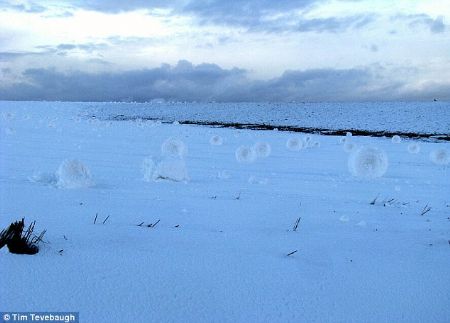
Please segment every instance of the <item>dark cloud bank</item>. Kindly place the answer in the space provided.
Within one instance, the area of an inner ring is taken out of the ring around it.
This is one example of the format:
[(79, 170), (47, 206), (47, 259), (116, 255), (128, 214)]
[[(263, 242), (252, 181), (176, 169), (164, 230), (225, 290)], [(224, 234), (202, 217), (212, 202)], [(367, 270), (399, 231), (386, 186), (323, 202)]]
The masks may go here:
[(129, 71), (117, 73), (104, 73), (94, 74), (82, 72), (63, 73), (52, 69), (29, 69), (24, 72), (25, 81), (9, 85), (0, 85), (0, 100), (50, 100), (73, 101), (147, 101), (160, 98), (177, 101), (262, 102), (315, 101), (354, 101), (413, 100), (450, 99), (450, 84), (430, 84), (419, 91), (407, 91), (407, 84), (400, 82), (387, 82), (377, 73), (376, 68), (332, 69), (317, 69), (301, 71), (287, 71), (280, 76), (269, 80), (250, 80), (245, 69), (225, 69), (213, 64), (194, 65), (186, 61), (180, 61), (175, 67), (165, 64), (158, 68)]

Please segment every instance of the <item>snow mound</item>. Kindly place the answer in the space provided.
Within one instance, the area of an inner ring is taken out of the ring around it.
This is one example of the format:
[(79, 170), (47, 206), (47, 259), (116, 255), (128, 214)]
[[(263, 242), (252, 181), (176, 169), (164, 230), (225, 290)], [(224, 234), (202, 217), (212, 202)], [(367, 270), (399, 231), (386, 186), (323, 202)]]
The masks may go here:
[(346, 137), (352, 137), (352, 133), (350, 132), (346, 132)]
[(30, 181), (41, 184), (45, 185), (49, 185), (54, 186), (57, 184), (58, 180), (57, 176), (53, 173), (37, 172), (36, 171), (29, 179)]
[(150, 156), (151, 157), (146, 157), (143, 161), (141, 167), (144, 177), (144, 181), (145, 181), (149, 182), (153, 180), (153, 175), (155, 171), (156, 167), (156, 166), (158, 162), (155, 158)]
[(407, 148), (409, 153), (414, 154), (418, 154), (420, 152), (421, 148), (419, 144), (417, 143), (413, 143), (409, 144)]
[(349, 141), (345, 142), (345, 143), (343, 148), (345, 152), (349, 153), (353, 151), (357, 148), (356, 144), (353, 143)]
[(237, 161), (241, 163), (251, 163), (255, 161), (257, 157), (256, 153), (255, 152), (252, 148), (244, 146), (240, 146), (235, 152), (235, 156)]
[(187, 146), (184, 143), (184, 142), (176, 138), (167, 138), (163, 143), (161, 147), (161, 150), (162, 156), (169, 157), (177, 157), (182, 158), (186, 156), (188, 152)]
[(438, 149), (436, 150), (435, 150), (430, 153), (430, 160), (434, 163), (438, 165), (448, 165), (450, 162), (450, 156), (449, 152), (445, 149)]
[(305, 147), (305, 143), (301, 138), (293, 137), (294, 138), (289, 138), (286, 143), (286, 147), (291, 151), (299, 151)]
[(371, 147), (361, 147), (355, 151), (351, 154), (348, 160), (348, 167), (353, 176), (367, 178), (375, 178), (383, 176), (386, 172), (388, 168), (388, 159), (386, 153), (382, 150), (377, 148)]
[(223, 170), (218, 172), (217, 177), (222, 180), (226, 180), (231, 178), (231, 174), (230, 172), (226, 170)]
[(268, 178), (253, 176), (252, 176), (248, 179), (248, 183), (252, 184), (267, 185), (269, 181), (268, 182)]
[(366, 227), (367, 225), (366, 221), (361, 221), (357, 223), (356, 226), (362, 227)]
[(189, 181), (188, 171), (184, 159), (188, 151), (187, 147), (182, 140), (170, 137), (164, 141), (161, 147), (161, 157), (156, 158), (150, 156), (144, 159), (141, 166), (144, 181), (154, 181), (167, 180), (179, 182), (185, 182)]
[(270, 144), (263, 142), (257, 142), (253, 147), (253, 149), (255, 153), (258, 158), (267, 158), (271, 153), (271, 148)]
[(188, 171), (184, 159), (176, 157), (169, 157), (157, 158), (149, 156), (143, 160), (142, 165), (142, 169), (144, 180), (148, 182), (166, 180), (178, 182), (185, 182), (189, 181)]
[(189, 181), (189, 178), (185, 161), (183, 159), (170, 157), (166, 157), (157, 163), (153, 173), (152, 177), (154, 181), (163, 180), (169, 180), (177, 182), (185, 182)]
[(217, 135), (215, 135), (211, 137), (209, 141), (211, 145), (219, 146), (223, 144), (223, 138)]
[(394, 135), (391, 140), (393, 142), (391, 143), (398, 144), (402, 141), (402, 140), (400, 136), (396, 135)]
[(349, 222), (350, 218), (348, 216), (344, 215), (342, 216), (338, 219), (342, 222)]
[(56, 185), (57, 187), (62, 188), (73, 189), (90, 187), (94, 185), (90, 171), (84, 164), (77, 160), (64, 160), (60, 165), (56, 173), (57, 180)]

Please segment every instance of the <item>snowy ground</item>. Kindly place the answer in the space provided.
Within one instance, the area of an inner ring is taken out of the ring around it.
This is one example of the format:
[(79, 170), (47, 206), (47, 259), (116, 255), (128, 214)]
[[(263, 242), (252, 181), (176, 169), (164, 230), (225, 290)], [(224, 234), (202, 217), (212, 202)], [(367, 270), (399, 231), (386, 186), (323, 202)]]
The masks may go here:
[[(426, 134), (449, 134), (450, 124), (450, 102), (371, 102), (349, 103), (291, 103), (285, 104), (271, 103), (126, 103), (64, 103), (62, 107), (88, 115), (94, 115), (100, 118), (108, 118), (122, 115), (126, 118), (155, 118), (171, 122), (175, 121), (240, 123), (249, 124), (267, 124), (279, 126), (328, 129), (332, 130), (351, 129), (370, 131), (381, 131), (407, 133), (412, 132)], [(0, 102), (0, 110), (4, 107), (12, 107), (19, 109), (31, 106), (36, 109), (49, 108), (58, 109), (62, 104), (58, 102)]]
[[(319, 142), (321, 146), (292, 152), (285, 147), (289, 138), (303, 135), (284, 132), (223, 129), (142, 122), (109, 122), (80, 118), (74, 105), (16, 105), (0, 103), (0, 228), (24, 216), (28, 222), (36, 219), (38, 230), (47, 229), (46, 242), (36, 256), (12, 255), (4, 247), (0, 252), (0, 311), (78, 311), (83, 322), (449, 322), (450, 314), (450, 168), (432, 163), (428, 155), (437, 149), (450, 149), (450, 143), (415, 142), (421, 147), (418, 154), (408, 153), (409, 140), (394, 144), (390, 138), (354, 137), (350, 140), (358, 146), (369, 145), (384, 149), (389, 159), (389, 167), (383, 177), (369, 180), (352, 176), (347, 167), (348, 155), (337, 136), (312, 136), (311, 142)], [(145, 181), (141, 167), (145, 157), (160, 157), (162, 144), (168, 137), (177, 137), (188, 146), (185, 158), (189, 181)], [(60, 187), (54, 174), (65, 159), (77, 159), (89, 168), (93, 186), (75, 189)], [(248, 164), (236, 161), (235, 150), (241, 146), (251, 146), (257, 142), (265, 142), (271, 145), (271, 155)], [(223, 145), (211, 145), (210, 138), (216, 134), (223, 139)], [(138, 227), (141, 222), (148, 224), (158, 221), (156, 228)], [(298, 216), (301, 220), (297, 232), (291, 231)], [(426, 205), (431, 206), (431, 212), (420, 215)], [(374, 206), (369, 203), (378, 196)], [(92, 224), (98, 212), (97, 224)]]

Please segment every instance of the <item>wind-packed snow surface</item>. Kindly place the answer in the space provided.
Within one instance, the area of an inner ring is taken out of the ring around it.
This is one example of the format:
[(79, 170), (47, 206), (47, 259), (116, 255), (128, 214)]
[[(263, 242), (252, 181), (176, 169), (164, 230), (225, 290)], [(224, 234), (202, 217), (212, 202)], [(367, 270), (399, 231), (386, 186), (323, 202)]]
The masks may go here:
[[(370, 102), (348, 103), (290, 103), (286, 104), (268, 103), (170, 103), (77, 103), (78, 107), (84, 106), (92, 114), (106, 118), (113, 118), (119, 116), (126, 118), (153, 118), (165, 120), (169, 122), (185, 120), (193, 122), (212, 122), (258, 124), (267, 124), (277, 126), (283, 126), (328, 129), (332, 130), (353, 129), (372, 131), (410, 132), (428, 134), (448, 134), (450, 126), (449, 102)], [(400, 139), (395, 137), (394, 141)]]
[[(0, 249), (0, 311), (79, 311), (82, 322), (448, 322), (450, 315), (450, 197), (449, 143), (402, 140), (395, 144), (391, 138), (342, 137), (293, 134), (288, 132), (221, 129), (137, 121), (108, 122), (79, 116), (88, 114), (87, 105), (56, 103), (4, 103), (0, 104), (0, 229), (23, 217), (29, 222), (36, 219), (36, 230), (47, 230), (40, 252), (33, 256), (10, 254), (6, 248)], [(300, 216), (296, 232), (294, 226)]]

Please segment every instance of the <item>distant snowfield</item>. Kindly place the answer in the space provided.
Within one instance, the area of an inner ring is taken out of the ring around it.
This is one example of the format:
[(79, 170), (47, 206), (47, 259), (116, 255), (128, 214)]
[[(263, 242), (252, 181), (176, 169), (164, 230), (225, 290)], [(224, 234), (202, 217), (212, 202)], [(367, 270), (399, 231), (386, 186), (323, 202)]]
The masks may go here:
[(126, 118), (155, 118), (170, 121), (213, 122), (255, 124), (266, 124), (278, 126), (328, 129), (331, 130), (354, 129), (370, 131), (407, 132), (426, 134), (450, 134), (450, 102), (412, 102), (408, 103), (396, 102), (363, 102), (361, 103), (290, 103), (286, 104), (266, 103), (207, 103), (97, 103), (78, 103), (79, 106), (89, 107), (90, 113), (100, 117), (115, 117), (121, 115)]
[[(447, 322), (450, 315), (450, 168), (448, 161), (449, 143), (349, 136), (345, 137), (309, 135), (288, 132), (223, 129), (139, 121), (105, 121), (83, 117), (96, 109), (105, 108), (107, 104), (18, 103), (0, 102), (0, 229), (23, 217), (29, 222), (36, 219), (36, 230), (47, 229), (46, 242), (36, 256), (13, 255), (4, 248), (0, 251), (0, 311), (78, 311), (82, 322)], [(448, 133), (449, 112), (437, 115), (430, 113), (400, 120), (395, 116), (380, 118), (399, 128), (419, 130), (419, 126), (440, 133)], [(378, 124), (370, 117), (345, 121)], [(324, 122), (333, 123), (333, 113)], [(297, 232), (292, 229), (300, 216)], [(420, 215), (428, 205), (431, 211)], [(437, 110), (446, 108), (437, 102)], [(154, 228), (146, 226), (159, 221)], [(253, 118), (250, 112), (243, 117)]]

